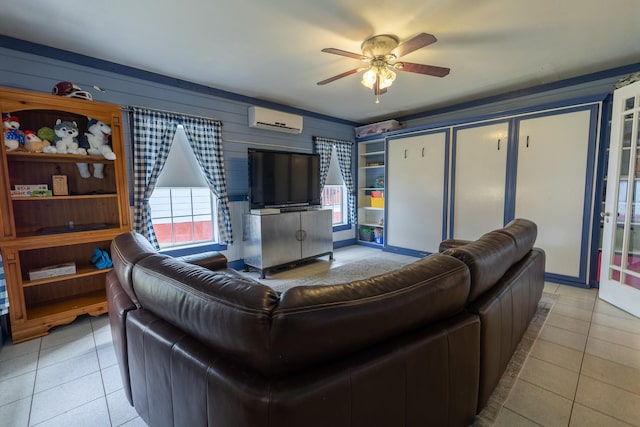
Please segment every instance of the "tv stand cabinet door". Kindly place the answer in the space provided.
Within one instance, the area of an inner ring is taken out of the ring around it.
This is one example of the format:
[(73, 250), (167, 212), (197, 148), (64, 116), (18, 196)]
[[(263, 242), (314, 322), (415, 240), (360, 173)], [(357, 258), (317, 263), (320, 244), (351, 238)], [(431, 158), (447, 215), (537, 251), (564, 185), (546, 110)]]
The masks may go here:
[(333, 252), (332, 210), (324, 209), (322, 210), (313, 210), (300, 212), (300, 228), (303, 232), (303, 239), (301, 243), (301, 256), (303, 259)]
[(298, 239), (300, 227), (300, 214), (295, 212), (270, 215), (246, 215), (245, 219), (248, 226), (245, 244), (245, 263), (256, 268), (264, 269), (285, 264), (299, 260), (301, 256), (300, 243)]

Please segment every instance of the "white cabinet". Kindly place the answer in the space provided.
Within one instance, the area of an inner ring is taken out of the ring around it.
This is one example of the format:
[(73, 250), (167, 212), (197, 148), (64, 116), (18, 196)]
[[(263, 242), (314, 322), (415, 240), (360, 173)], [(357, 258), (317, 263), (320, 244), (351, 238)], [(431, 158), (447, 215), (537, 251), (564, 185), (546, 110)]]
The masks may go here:
[(387, 246), (408, 249), (425, 253), (437, 253), (440, 242), (445, 238), (446, 211), (448, 131), (438, 131), (433, 133), (389, 139), (388, 143), (387, 188), (387, 211), (386, 216)]
[(507, 160), (509, 129), (509, 121), (476, 125), (454, 129), (453, 138), (452, 203), (451, 221), (452, 237), (460, 239), (474, 240), (487, 231), (499, 228), (504, 225)]
[(378, 246), (384, 244), (384, 234), (385, 222), (384, 213), (385, 179), (385, 140), (375, 140), (358, 143), (358, 179), (357, 183), (358, 189), (357, 203), (358, 207), (358, 241)]
[(258, 269), (261, 273), (261, 277), (264, 278), (266, 270), (294, 263), (302, 260), (327, 254), (332, 258), (333, 245), (332, 220), (332, 211), (328, 209), (281, 213), (270, 215), (248, 214), (244, 216), (244, 262), (246, 266)]
[(587, 258), (585, 254), (590, 221), (591, 197), (593, 158), (595, 151), (595, 137), (589, 134), (595, 131), (595, 110), (582, 108), (574, 111), (541, 115), (517, 120), (518, 137), (517, 144), (517, 163), (514, 216), (532, 219), (538, 226), (537, 246), (546, 251), (546, 272), (560, 276), (581, 277), (585, 274), (581, 261)]

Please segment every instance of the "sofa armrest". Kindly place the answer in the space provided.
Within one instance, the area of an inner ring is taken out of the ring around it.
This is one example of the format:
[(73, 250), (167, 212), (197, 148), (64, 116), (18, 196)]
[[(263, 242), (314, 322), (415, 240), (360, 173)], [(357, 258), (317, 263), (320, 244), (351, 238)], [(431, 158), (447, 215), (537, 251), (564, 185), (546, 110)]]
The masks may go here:
[(471, 240), (455, 239), (449, 239), (441, 242), (439, 246), (439, 252), (441, 253), (449, 249), (456, 248), (467, 244), (471, 242)]
[(211, 252), (206, 252), (194, 254), (176, 258), (177, 260), (200, 266), (206, 268), (210, 270), (218, 270), (222, 269), (227, 268), (227, 259), (224, 255), (219, 252), (213, 251), (209, 251)]

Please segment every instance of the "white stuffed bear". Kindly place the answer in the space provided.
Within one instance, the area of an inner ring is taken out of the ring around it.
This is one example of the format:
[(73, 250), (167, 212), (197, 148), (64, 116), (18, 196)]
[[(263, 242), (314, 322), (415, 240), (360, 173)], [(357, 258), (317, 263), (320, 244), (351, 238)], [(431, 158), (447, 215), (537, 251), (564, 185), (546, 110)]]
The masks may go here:
[(62, 121), (61, 119), (57, 119), (54, 128), (55, 137), (54, 142), (58, 153), (65, 154), (77, 154), (86, 155), (87, 153), (84, 148), (79, 148), (77, 137), (79, 134), (79, 130), (76, 122), (66, 121)]
[[(87, 131), (80, 139), (80, 146), (86, 149), (87, 153), (91, 155), (101, 155), (108, 160), (115, 160), (116, 156), (109, 143), (109, 138), (111, 135), (111, 129), (109, 125), (101, 121), (88, 117)], [(104, 164), (98, 163), (93, 163), (93, 177), (101, 179), (104, 177)], [(77, 163), (80, 174), (83, 178), (89, 178), (91, 175), (89, 171), (87, 163)]]

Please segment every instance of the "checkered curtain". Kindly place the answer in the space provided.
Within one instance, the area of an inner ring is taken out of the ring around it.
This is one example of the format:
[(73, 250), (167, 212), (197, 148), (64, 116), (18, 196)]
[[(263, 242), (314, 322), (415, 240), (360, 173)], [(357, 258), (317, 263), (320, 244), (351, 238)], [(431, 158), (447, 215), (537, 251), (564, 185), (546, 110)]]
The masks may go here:
[(133, 108), (133, 116), (132, 123), (133, 129), (134, 169), (134, 231), (143, 234), (153, 246), (159, 249), (152, 223), (149, 201), (155, 187), (159, 175), (163, 168), (169, 153), (179, 122), (179, 117), (172, 114), (138, 108)]
[(149, 202), (159, 175), (168, 157), (178, 124), (182, 124), (188, 139), (209, 186), (218, 199), (218, 217), (223, 221), (218, 221), (220, 240), (227, 243), (232, 243), (231, 220), (224, 171), (221, 131), (221, 123), (217, 121), (134, 107), (132, 124), (134, 129), (134, 230), (142, 234), (157, 248), (159, 247), (152, 223)]
[(314, 137), (316, 151), (320, 156), (321, 187), (323, 188), (326, 181), (327, 175), (329, 168), (329, 163), (331, 159), (332, 149), (335, 147), (341, 173), (344, 183), (347, 188), (347, 194), (348, 214), (350, 223), (355, 223), (355, 188), (352, 170), (353, 146), (353, 142), (344, 140), (320, 137)]
[(5, 277), (2, 258), (0, 254), (0, 316), (8, 313), (9, 302), (7, 294)]
[(218, 218), (223, 219), (218, 222), (220, 240), (223, 242), (232, 243), (232, 229), (224, 167), (223, 148), (221, 133), (221, 122), (192, 117), (183, 117), (181, 122), (200, 167), (204, 172), (205, 178), (209, 186), (218, 199)]

